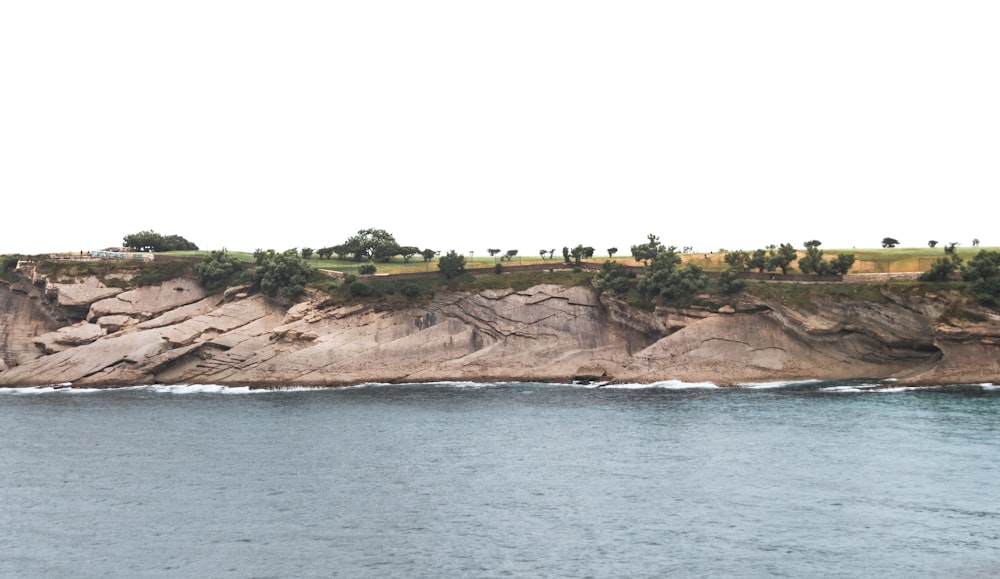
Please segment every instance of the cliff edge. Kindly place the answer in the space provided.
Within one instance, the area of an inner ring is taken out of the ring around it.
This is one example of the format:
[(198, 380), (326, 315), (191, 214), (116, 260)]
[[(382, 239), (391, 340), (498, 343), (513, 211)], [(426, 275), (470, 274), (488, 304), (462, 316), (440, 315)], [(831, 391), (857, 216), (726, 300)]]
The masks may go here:
[(236, 288), (210, 296), (192, 280), (183, 278), (129, 291), (105, 286), (92, 277), (59, 284), (44, 280), (0, 284), (0, 387), (70, 383), (79, 387), (166, 383), (202, 383), (257, 386), (344, 385), (368, 382), (483, 381), (517, 380), (563, 382), (578, 380), (646, 383), (672, 379), (720, 384), (806, 379), (892, 379), (914, 384), (1000, 382), (1000, 315), (974, 305), (957, 292), (933, 294), (898, 293), (886, 284), (878, 301), (820, 294), (797, 306), (742, 294), (715, 305), (687, 310), (671, 308), (643, 311), (586, 287), (535, 286), (526, 290), (440, 293), (422, 306), (390, 309), (375, 303), (325, 308), (319, 296), (288, 307)]

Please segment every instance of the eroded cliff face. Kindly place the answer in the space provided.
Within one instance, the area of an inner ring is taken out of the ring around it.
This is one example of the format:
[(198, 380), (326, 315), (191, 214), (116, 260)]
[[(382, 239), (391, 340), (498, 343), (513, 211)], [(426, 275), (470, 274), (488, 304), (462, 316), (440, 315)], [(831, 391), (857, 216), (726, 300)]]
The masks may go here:
[(500, 381), (505, 380), (654, 382), (663, 380), (708, 381), (721, 385), (777, 380), (805, 379), (894, 378), (911, 383), (1000, 382), (1000, 316), (968, 303), (957, 293), (925, 296), (896, 294), (886, 285), (882, 302), (823, 297), (797, 309), (744, 295), (705, 309), (641, 311), (584, 287), (537, 286), (527, 290), (441, 294), (420, 307), (390, 310), (375, 304), (322, 308), (318, 297), (287, 308), (238, 289), (211, 296), (187, 278), (132, 291), (104, 287), (92, 278), (71, 283), (0, 287), (0, 301), (5, 307), (0, 326), (0, 386), (70, 383), (80, 386), (167, 383), (204, 383), (263, 386), (356, 384), (366, 382), (414, 382), (447, 380)]

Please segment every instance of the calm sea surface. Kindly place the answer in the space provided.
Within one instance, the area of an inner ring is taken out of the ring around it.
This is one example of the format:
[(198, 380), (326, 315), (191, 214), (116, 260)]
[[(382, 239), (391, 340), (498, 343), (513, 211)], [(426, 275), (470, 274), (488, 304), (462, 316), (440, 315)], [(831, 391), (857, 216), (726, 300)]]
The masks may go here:
[(811, 382), (730, 389), (667, 383), (644, 387), (592, 388), (527, 383), (407, 385), (267, 392), (192, 386), (130, 388), (104, 391), (25, 389), (0, 391), (0, 577), (772, 577), (1000, 577), (1000, 388), (982, 385), (915, 390), (850, 383)]

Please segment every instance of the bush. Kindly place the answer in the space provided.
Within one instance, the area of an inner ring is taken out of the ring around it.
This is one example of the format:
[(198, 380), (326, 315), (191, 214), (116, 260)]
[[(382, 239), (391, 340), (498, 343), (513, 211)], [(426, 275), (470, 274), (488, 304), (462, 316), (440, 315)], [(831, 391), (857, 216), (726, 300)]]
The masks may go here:
[(401, 289), (401, 293), (406, 297), (410, 298), (414, 298), (419, 296), (421, 292), (420, 288), (417, 284), (410, 282), (403, 284)]
[(358, 281), (350, 284), (350, 294), (354, 297), (369, 297), (375, 294), (375, 291), (373, 287), (367, 283), (362, 281)]
[(957, 272), (961, 264), (962, 260), (956, 253), (936, 260), (929, 270), (920, 275), (918, 280), (923, 282), (946, 281), (952, 273)]
[(963, 279), (972, 283), (972, 292), (981, 304), (994, 307), (1000, 305), (1000, 252), (985, 250), (981, 250), (974, 258), (969, 261), (963, 270)]
[(501, 274), (503, 269), (503, 268), (502, 264), (498, 263), (494, 265), (494, 273), (497, 274)]
[(254, 252), (257, 265), (253, 273), (253, 279), (264, 294), (271, 297), (277, 296), (292, 299), (304, 292), (306, 284), (313, 270), (305, 261), (297, 250), (293, 248), (280, 253), (271, 250)]
[(446, 255), (439, 257), (438, 264), (439, 269), (448, 279), (452, 279), (464, 273), (465, 269), (465, 258), (454, 250), (450, 250)]
[(377, 272), (377, 267), (371, 263), (367, 263), (359, 266), (358, 269), (358, 273), (362, 275), (372, 275)]
[(747, 284), (746, 280), (740, 278), (732, 268), (721, 271), (719, 282), (719, 290), (726, 294), (734, 294), (744, 290), (746, 288)]
[(221, 291), (230, 285), (244, 270), (242, 262), (234, 256), (228, 254), (226, 250), (215, 250), (194, 268), (200, 284), (210, 292)]
[(608, 260), (603, 264), (601, 269), (596, 278), (595, 288), (600, 294), (609, 291), (619, 295), (623, 295), (627, 294), (631, 287), (630, 279), (630, 273), (634, 278), (634, 273), (630, 272), (626, 266), (620, 262)]

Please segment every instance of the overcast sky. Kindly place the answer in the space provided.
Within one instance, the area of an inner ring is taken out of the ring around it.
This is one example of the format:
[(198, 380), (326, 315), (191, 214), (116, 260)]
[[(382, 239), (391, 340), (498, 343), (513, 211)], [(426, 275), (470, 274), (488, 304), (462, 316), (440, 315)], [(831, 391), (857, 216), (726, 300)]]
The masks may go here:
[(124, 235), (146, 229), (183, 236), (207, 250), (333, 246), (364, 227), (387, 229), (401, 244), (479, 254), (492, 247), (530, 253), (579, 244), (624, 251), (654, 232), (666, 244), (709, 251), (821, 240), (825, 249), (875, 247), (888, 235), (908, 246), (925, 246), (929, 239), (1000, 246), (997, 222), (1000, 200), (1000, 3), (993, 1), (810, 1), (594, 2), (579, 0), (282, 2), (201, 0), (97, 2), (2, 2), (0, 10), (0, 253), (90, 250), (120, 244)]

